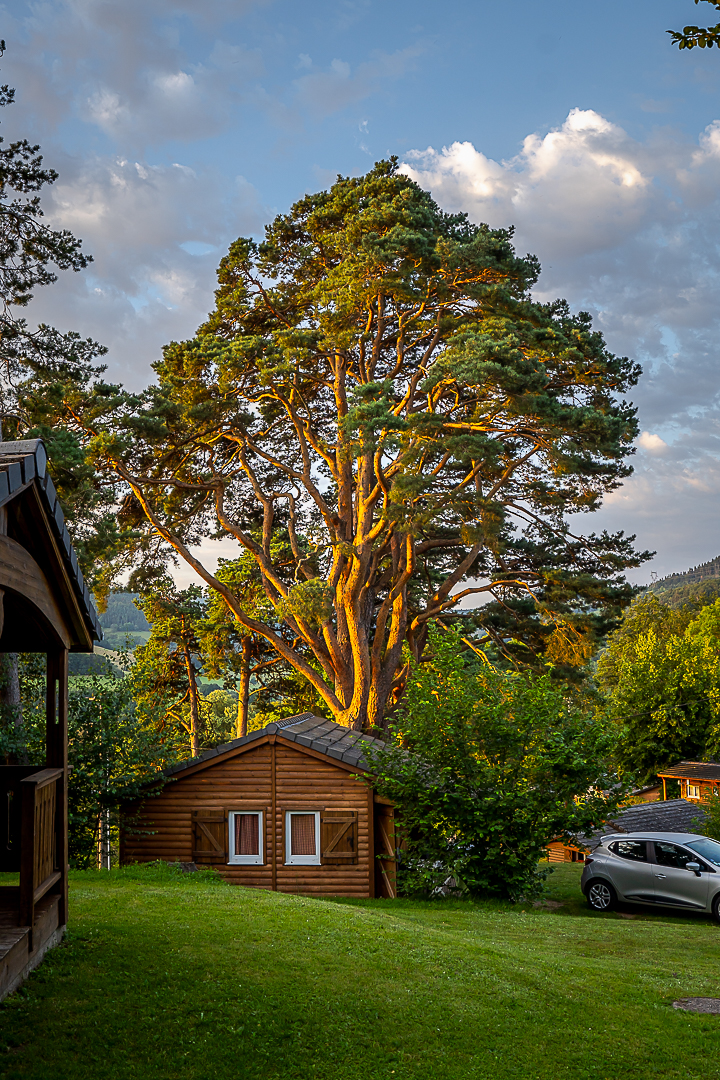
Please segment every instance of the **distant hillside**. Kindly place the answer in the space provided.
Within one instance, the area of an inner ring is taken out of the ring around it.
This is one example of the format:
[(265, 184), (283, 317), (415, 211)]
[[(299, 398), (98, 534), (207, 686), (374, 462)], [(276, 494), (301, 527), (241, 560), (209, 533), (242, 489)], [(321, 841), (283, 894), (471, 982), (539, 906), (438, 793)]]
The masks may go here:
[(651, 588), (654, 592), (659, 588), (666, 588), (685, 583), (696, 583), (708, 578), (720, 578), (720, 555), (714, 559), (682, 573), (670, 575), (653, 583)]
[(720, 555), (714, 559), (682, 573), (672, 574), (655, 581), (647, 588), (653, 593), (664, 603), (675, 608), (688, 604), (699, 607), (712, 603), (720, 597)]
[(106, 612), (99, 617), (104, 635), (102, 645), (106, 648), (115, 650), (123, 648), (128, 637), (132, 646), (146, 642), (150, 632), (150, 626), (142, 612), (135, 606), (134, 602), (139, 594), (127, 592), (114, 592), (109, 597)]

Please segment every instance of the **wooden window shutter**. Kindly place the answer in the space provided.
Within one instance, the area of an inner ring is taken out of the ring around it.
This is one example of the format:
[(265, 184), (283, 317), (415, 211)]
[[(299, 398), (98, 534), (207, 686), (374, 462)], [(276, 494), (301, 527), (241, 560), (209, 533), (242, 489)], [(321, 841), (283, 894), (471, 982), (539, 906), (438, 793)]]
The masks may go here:
[(222, 864), (228, 862), (228, 837), (227, 814), (223, 808), (201, 808), (193, 810), (192, 816), (193, 824), (193, 846), (192, 861), (205, 864)]
[(358, 863), (358, 816), (357, 811), (349, 810), (325, 810), (321, 812), (320, 821), (321, 863), (328, 865), (344, 865)]

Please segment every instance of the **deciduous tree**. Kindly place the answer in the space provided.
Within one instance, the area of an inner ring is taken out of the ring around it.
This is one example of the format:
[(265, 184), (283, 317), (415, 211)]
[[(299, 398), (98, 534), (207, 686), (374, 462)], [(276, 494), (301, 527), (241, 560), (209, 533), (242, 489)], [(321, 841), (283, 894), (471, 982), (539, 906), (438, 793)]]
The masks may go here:
[(598, 683), (606, 695), (610, 712), (619, 732), (617, 751), (619, 764), (624, 771), (648, 780), (655, 780), (659, 768), (675, 764), (685, 758), (701, 758), (708, 753), (714, 755), (720, 748), (720, 600), (698, 611), (689, 606), (676, 611), (649, 594), (637, 600), (628, 611), (621, 627), (609, 637), (607, 649), (598, 658), (597, 673)]
[[(685, 26), (681, 32), (670, 30), (666, 31), (671, 36), (673, 43), (678, 45), (679, 49), (708, 48), (715, 46), (720, 47), (720, 22), (714, 26), (704, 28), (693, 25)], [(720, 12), (720, 0), (701, 0), (706, 2)], [(696, 6), (700, 0), (695, 0)]]
[[(207, 598), (207, 612), (200, 634), (205, 671), (210, 678), (221, 677), (227, 686), (233, 685), (238, 693), (236, 732), (238, 738), (247, 734), (250, 696), (263, 691), (268, 677), (277, 679), (278, 670), (281, 666), (287, 669), (287, 664), (263, 637), (247, 629), (235, 618), (221, 595), (210, 588)], [(267, 597), (256, 562), (248, 553), (233, 561), (221, 561), (216, 574), (217, 579), (231, 590), (253, 618), (275, 624), (276, 631), (282, 633), (282, 625)]]
[[(162, 785), (161, 770), (177, 760), (172, 742), (147, 726), (138, 714), (127, 678), (108, 664), (104, 674), (71, 678), (69, 698), (69, 845), (72, 864), (80, 869), (97, 865), (100, 836), (106, 846), (111, 838), (116, 849), (123, 803), (142, 794), (150, 795)], [(45, 657), (28, 653), (21, 659), (20, 670), (24, 718), (23, 725), (24, 748), (31, 763), (45, 764)]]
[(571, 703), (549, 676), (499, 672), (465, 648), (459, 634), (431, 632), (431, 654), (424, 666), (413, 665), (397, 723), (385, 748), (368, 750), (377, 790), (396, 804), (403, 840), (399, 878), (404, 892), (432, 894), (451, 876), (460, 891), (475, 896), (496, 895), (515, 898), (531, 895), (539, 887), (538, 862), (551, 840), (582, 836), (603, 823), (622, 797), (608, 766), (613, 736), (593, 715)]

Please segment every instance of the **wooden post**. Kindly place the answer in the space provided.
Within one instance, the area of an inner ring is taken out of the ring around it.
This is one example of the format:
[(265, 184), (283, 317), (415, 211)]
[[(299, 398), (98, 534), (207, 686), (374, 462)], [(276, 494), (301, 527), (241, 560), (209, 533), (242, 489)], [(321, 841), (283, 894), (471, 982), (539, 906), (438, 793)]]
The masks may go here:
[(35, 801), (36, 791), (34, 785), (23, 785), (21, 789), (21, 859), (19, 879), (19, 925), (30, 927), (28, 947), (30, 953), (33, 949), (32, 934), (34, 918), (35, 862)]
[(666, 778), (662, 776), (663, 790), (663, 801), (667, 801), (666, 784)]
[(60, 892), (59, 926), (67, 924), (68, 906), (68, 795), (67, 789), (68, 773), (68, 654), (66, 649), (60, 648), (47, 653), (46, 713), (46, 728), (47, 766), (63, 769), (63, 775), (58, 785), (56, 814), (57, 846), (57, 868), (61, 873)]
[[(370, 898), (375, 898), (375, 885), (376, 865), (374, 836), (375, 826), (374, 803), (374, 790), (370, 784), (368, 784), (367, 795), (368, 833), (368, 864), (369, 868), (368, 873), (369, 878), (368, 883), (368, 894)], [(359, 836), (358, 838), (358, 848), (359, 846)]]
[(270, 735), (271, 769), (271, 855), (272, 860), (271, 865), (271, 886), (273, 891), (277, 891), (277, 847), (276, 796), (276, 756), (275, 737)]
[(20, 925), (29, 927), (29, 951), (33, 952), (33, 933), (35, 904), (52, 888), (58, 885), (62, 886), (62, 872), (57, 866), (57, 833), (56, 829), (58, 802), (58, 795), (62, 791), (63, 771), (58, 768), (45, 768), (21, 780), (22, 798), (20, 888)]

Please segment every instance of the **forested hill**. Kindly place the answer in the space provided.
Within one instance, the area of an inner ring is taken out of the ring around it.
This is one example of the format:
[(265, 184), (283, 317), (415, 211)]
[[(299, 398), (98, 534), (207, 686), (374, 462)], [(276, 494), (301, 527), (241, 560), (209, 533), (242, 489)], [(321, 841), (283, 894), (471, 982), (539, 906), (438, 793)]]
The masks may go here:
[(720, 555), (712, 560), (694, 567), (683, 573), (672, 574), (653, 582), (648, 589), (665, 603), (673, 607), (679, 607), (686, 603), (693, 602), (703, 604), (711, 603), (720, 596)]
[(134, 604), (139, 594), (127, 592), (116, 592), (109, 595), (106, 612), (100, 618), (104, 636), (102, 646), (112, 649), (123, 648), (129, 637), (132, 645), (145, 642), (149, 636), (150, 626), (144, 615)]

